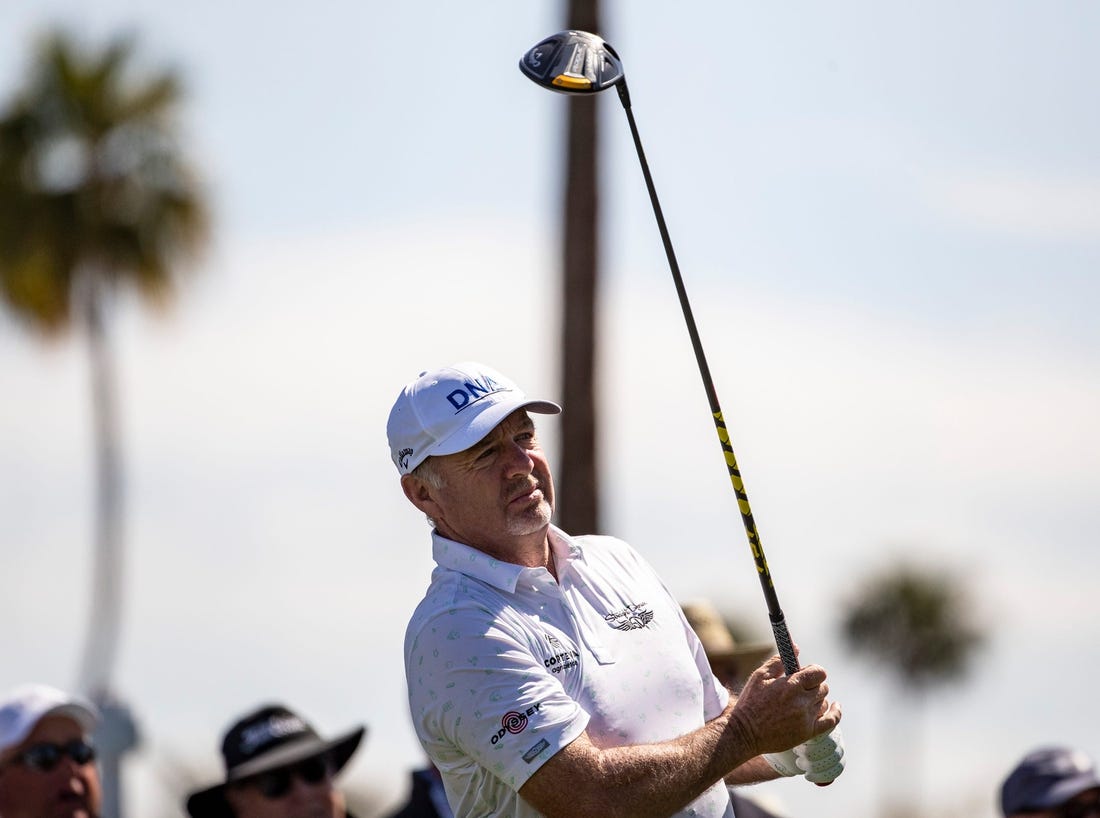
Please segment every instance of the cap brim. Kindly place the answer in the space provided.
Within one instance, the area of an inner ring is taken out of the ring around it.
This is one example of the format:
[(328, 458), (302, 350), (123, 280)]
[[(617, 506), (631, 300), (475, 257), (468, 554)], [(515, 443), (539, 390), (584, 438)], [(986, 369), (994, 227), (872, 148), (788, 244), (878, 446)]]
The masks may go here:
[(448, 437), (441, 440), (431, 447), (424, 459), (428, 456), (442, 456), (464, 451), (477, 443), (485, 437), (505, 419), (514, 412), (523, 409), (542, 414), (559, 414), (562, 410), (558, 404), (549, 401), (524, 399), (519, 401), (503, 401), (490, 405), (478, 414), (465, 426)]
[(225, 788), (232, 783), (322, 754), (329, 753), (333, 764), (333, 774), (339, 773), (346, 765), (360, 744), (366, 732), (366, 728), (362, 726), (330, 740), (310, 738), (297, 742), (291, 742), (268, 754), (233, 769), (225, 782), (194, 793), (186, 801), (187, 813), (194, 818), (234, 818), (224, 794)]
[(93, 732), (99, 722), (99, 714), (91, 704), (84, 704), (76, 699), (67, 703), (51, 708), (44, 713), (41, 718), (49, 716), (61, 716), (69, 718), (76, 722), (86, 734)]

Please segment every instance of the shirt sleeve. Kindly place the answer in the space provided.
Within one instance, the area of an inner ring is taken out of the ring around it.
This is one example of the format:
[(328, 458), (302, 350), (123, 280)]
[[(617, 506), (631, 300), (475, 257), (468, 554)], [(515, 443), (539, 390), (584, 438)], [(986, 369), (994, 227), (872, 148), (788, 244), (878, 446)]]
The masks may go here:
[(472, 605), (432, 616), (409, 641), (406, 655), (411, 714), (421, 742), (439, 765), (467, 763), (471, 759), (516, 791), (557, 751), (576, 739), (586, 728), (589, 716), (565, 691), (560, 683), (537, 656), (520, 621), (503, 612)]

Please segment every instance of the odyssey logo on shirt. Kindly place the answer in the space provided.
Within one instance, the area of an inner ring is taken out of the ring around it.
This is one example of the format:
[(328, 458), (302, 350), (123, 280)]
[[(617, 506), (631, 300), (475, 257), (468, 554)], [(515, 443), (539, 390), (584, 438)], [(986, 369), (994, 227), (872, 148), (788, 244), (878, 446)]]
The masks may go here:
[(495, 745), (508, 734), (518, 734), (523, 732), (528, 724), (528, 718), (538, 712), (541, 708), (541, 702), (534, 704), (522, 711), (510, 711), (502, 716), (501, 727), (490, 737), (490, 744)]

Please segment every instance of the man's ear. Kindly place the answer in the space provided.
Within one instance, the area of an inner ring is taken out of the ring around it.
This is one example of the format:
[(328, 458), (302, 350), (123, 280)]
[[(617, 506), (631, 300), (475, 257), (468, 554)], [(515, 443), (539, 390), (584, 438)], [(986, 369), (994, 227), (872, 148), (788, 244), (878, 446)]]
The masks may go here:
[(401, 486), (406, 497), (422, 512), (434, 519), (439, 516), (441, 510), (434, 496), (434, 489), (424, 480), (412, 474), (406, 474), (401, 477)]

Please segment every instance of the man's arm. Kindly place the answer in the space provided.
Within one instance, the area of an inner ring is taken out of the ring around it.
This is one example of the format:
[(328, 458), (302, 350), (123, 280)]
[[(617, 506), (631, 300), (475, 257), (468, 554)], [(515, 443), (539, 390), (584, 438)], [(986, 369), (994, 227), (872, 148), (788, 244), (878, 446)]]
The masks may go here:
[(781, 660), (776, 656), (754, 672), (738, 697), (717, 717), (692, 733), (661, 743), (604, 748), (596, 747), (585, 733), (551, 757), (519, 790), (520, 795), (548, 818), (596, 816), (600, 818), (641, 818), (666, 816), (681, 809), (730, 772), (763, 753), (784, 751), (836, 726), (841, 716), (839, 704), (826, 702), (825, 670), (817, 665), (807, 666), (789, 677), (784, 675)]
[(737, 767), (723, 777), (728, 785), (736, 786), (753, 784), (780, 778), (781, 774), (763, 758), (758, 756), (753, 758)]

